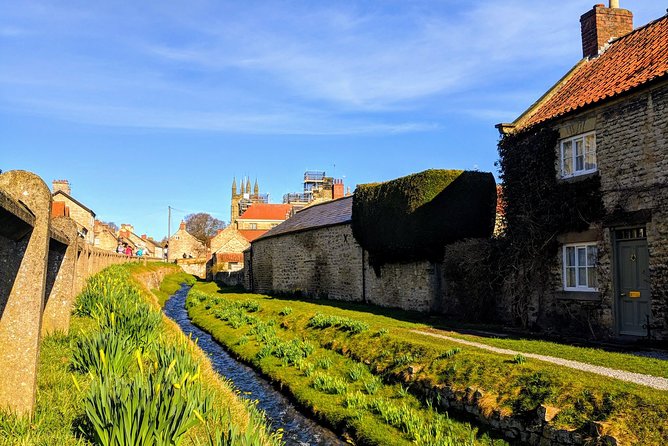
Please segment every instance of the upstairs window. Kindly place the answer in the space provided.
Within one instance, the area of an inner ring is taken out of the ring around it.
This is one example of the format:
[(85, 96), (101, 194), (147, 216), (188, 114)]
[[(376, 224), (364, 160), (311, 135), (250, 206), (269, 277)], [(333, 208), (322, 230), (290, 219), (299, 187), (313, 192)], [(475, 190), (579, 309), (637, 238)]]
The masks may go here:
[(598, 255), (596, 243), (581, 243), (575, 244), (564, 245), (563, 250), (563, 278), (565, 291), (588, 291), (595, 292), (598, 288), (596, 266)]
[(561, 177), (565, 178), (594, 172), (597, 170), (596, 155), (596, 137), (595, 132), (591, 132), (560, 140), (560, 157)]

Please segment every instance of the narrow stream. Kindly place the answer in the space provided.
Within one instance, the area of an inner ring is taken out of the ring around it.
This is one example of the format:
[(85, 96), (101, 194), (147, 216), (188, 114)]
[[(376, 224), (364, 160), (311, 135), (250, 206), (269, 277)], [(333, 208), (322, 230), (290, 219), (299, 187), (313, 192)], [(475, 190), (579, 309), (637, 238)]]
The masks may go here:
[(185, 300), (190, 288), (185, 285), (168, 300), (164, 308), (165, 314), (177, 323), (185, 334), (199, 339), (198, 344), (201, 349), (208, 354), (215, 370), (223, 377), (231, 381), (241, 393), (242, 397), (252, 400), (258, 400), (258, 407), (264, 411), (273, 429), (284, 429), (283, 439), (287, 446), (314, 446), (345, 445), (334, 432), (321, 426), (303, 414), (284, 396), (272, 387), (270, 383), (260, 376), (251, 368), (239, 362), (230, 356), (221, 345), (208, 334), (191, 323), (185, 308)]

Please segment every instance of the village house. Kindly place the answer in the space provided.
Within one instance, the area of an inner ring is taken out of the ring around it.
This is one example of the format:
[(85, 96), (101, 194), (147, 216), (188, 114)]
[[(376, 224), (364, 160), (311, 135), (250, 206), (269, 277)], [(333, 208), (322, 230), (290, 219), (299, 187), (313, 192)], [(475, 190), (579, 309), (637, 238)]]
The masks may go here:
[(119, 239), (121, 243), (126, 244), (132, 247), (134, 253), (136, 253), (138, 249), (142, 248), (146, 250), (149, 257), (159, 258), (163, 258), (163, 247), (157, 242), (145, 234), (140, 236), (135, 233), (133, 225), (127, 224), (121, 224), (118, 233)]
[(278, 225), (289, 218), (292, 208), (291, 204), (279, 204), (257, 203), (249, 207), (236, 221), (234, 226), (241, 231), (251, 230), (252, 231), (267, 231)]
[[(554, 249), (546, 253), (546, 270), (527, 281), (530, 299), (524, 306), (530, 323), (545, 329), (587, 333), (593, 336), (668, 339), (668, 15), (633, 30), (633, 14), (613, 0), (608, 6), (596, 5), (581, 17), (583, 59), (514, 122), (497, 126), (503, 136), (500, 148), (508, 237), (515, 247), (532, 244), (539, 249), (525, 252), (526, 262), (519, 268), (525, 272), (542, 262), (540, 248), (554, 244)], [(521, 289), (520, 281), (511, 281), (509, 288)], [(542, 239), (536, 236), (541, 230), (547, 235)], [(531, 166), (542, 164), (542, 172)]]
[(168, 247), (168, 261), (189, 258), (201, 258), (207, 256), (207, 250), (203, 242), (187, 232), (185, 222), (181, 222), (178, 231), (169, 238)]
[(239, 230), (235, 227), (229, 226), (219, 231), (211, 240), (212, 265), (216, 270), (223, 271), (237, 271), (243, 268), (243, 252), (250, 247), (252, 241), (265, 234), (269, 230)]
[(95, 218), (96, 214), (90, 209), (71, 196), (71, 188), (68, 180), (54, 180), (52, 184), (52, 214), (54, 217), (61, 216), (68, 216), (76, 222), (80, 236), (89, 244), (94, 245), (94, 240)]
[(116, 252), (119, 240), (117, 235), (110, 227), (98, 220), (95, 220), (94, 225), (94, 246), (103, 250), (108, 251)]

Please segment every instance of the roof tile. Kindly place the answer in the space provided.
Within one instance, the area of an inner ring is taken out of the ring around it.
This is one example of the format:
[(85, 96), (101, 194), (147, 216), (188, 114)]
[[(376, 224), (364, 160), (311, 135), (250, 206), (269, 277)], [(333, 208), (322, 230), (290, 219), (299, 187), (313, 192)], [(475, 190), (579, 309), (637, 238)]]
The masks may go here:
[(290, 204), (278, 204), (256, 203), (248, 208), (237, 220), (278, 220), (282, 221), (287, 219), (292, 207)]
[(518, 130), (559, 116), (625, 92), (668, 74), (668, 14), (614, 41), (598, 57), (586, 60), (575, 67), (568, 77), (553, 89), (552, 94), (535, 108), (528, 111), (516, 121)]

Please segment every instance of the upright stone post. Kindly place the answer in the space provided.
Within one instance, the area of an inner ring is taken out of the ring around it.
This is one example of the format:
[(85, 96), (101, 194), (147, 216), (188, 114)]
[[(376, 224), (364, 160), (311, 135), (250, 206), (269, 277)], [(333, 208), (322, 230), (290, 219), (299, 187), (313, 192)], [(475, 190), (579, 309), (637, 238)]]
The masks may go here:
[(66, 333), (69, 328), (70, 316), (75, 296), (75, 271), (77, 252), (77, 227), (75, 221), (68, 217), (52, 218), (51, 226), (65, 235), (70, 243), (66, 246), (59, 246), (51, 240), (51, 244), (56, 246), (50, 249), (48, 267), (50, 279), (54, 283), (47, 285), (46, 303), (42, 323), (42, 334), (45, 335), (59, 331)]
[(46, 184), (36, 175), (23, 171), (10, 171), (0, 175), (0, 188), (10, 197), (26, 206), (34, 217), (34, 225), (31, 231), (15, 242), (13, 249), (2, 250), (3, 270), (11, 262), (19, 262), (18, 268), (10, 268), (10, 271), (16, 271), (15, 277), (3, 277), (2, 284), (4, 289), (0, 290), (0, 407), (22, 415), (33, 415), (36, 401), (36, 385), (42, 312), (44, 303), (47, 261), (49, 241), (51, 194)]

